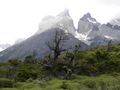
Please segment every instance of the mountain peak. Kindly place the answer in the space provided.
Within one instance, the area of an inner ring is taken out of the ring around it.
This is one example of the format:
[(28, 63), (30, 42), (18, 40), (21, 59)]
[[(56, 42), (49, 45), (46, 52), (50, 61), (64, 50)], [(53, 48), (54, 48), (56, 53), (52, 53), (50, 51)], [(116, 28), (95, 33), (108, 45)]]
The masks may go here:
[(84, 17), (89, 18), (91, 18), (91, 14), (89, 12), (85, 14)]
[(67, 9), (65, 9), (65, 10), (56, 16), (49, 16), (45, 17), (39, 25), (39, 29), (37, 33), (35, 34), (38, 34), (45, 31), (46, 30), (50, 30), (48, 29), (55, 28), (56, 27), (61, 28), (67, 32), (70, 33), (74, 34), (75, 29), (72, 18), (71, 18), (69, 14), (69, 10)]
[(86, 15), (85, 13), (81, 19), (84, 20), (82, 19), (92, 18), (90, 13), (86, 13)]
[(96, 19), (92, 17), (90, 13), (86, 13), (80, 20), (81, 20), (86, 22), (97, 23)]

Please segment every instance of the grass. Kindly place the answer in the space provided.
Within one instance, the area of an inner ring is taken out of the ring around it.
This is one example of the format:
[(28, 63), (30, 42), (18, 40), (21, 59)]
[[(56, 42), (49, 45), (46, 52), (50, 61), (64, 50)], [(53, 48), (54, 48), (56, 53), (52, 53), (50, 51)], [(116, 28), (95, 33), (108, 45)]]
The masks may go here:
[(48, 81), (42, 81), (36, 80), (32, 82), (17, 83), (16, 88), (4, 88), (0, 89), (1, 90), (120, 90), (120, 76), (114, 76), (106, 75), (103, 75), (95, 77), (81, 76), (77, 76), (72, 80), (62, 80), (56, 79)]

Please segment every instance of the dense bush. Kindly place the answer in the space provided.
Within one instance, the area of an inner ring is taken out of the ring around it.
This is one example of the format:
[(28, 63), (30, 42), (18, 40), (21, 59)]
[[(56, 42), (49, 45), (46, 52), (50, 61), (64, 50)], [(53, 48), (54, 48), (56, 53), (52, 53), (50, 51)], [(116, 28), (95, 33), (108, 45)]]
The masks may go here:
[(14, 85), (14, 81), (9, 79), (4, 78), (0, 78), (0, 88), (9, 88), (7, 87), (12, 88)]
[(69, 89), (69, 88), (66, 82), (64, 81), (63, 81), (61, 86), (59, 86), (63, 89)]

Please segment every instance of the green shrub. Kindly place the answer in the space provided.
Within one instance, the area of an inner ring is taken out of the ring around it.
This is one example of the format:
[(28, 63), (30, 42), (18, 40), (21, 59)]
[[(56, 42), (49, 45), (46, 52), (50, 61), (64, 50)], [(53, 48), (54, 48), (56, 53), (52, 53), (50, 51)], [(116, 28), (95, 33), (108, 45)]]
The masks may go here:
[(32, 82), (33, 80), (34, 79), (30, 78), (25, 81), (27, 82)]
[(68, 84), (64, 81), (63, 80), (61, 87), (63, 89), (69, 89), (68, 86)]
[(0, 88), (12, 88), (14, 85), (14, 81), (9, 79), (4, 78), (0, 78)]
[(80, 77), (76, 74), (72, 74), (70, 78), (70, 80), (73, 80), (78, 78)]
[(93, 89), (96, 88), (96, 82), (92, 80), (84, 80), (86, 81), (82, 83), (88, 88), (89, 88)]
[(33, 82), (34, 84), (38, 84), (41, 88), (45, 88), (47, 85), (46, 81), (42, 80), (34, 80)]

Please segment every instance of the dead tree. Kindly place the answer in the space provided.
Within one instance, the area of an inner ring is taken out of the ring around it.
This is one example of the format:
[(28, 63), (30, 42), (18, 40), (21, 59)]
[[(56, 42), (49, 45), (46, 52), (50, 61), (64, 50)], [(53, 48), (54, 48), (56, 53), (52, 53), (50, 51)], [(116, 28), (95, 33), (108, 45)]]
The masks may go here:
[(55, 28), (55, 33), (54, 37), (52, 41), (46, 43), (46, 44), (51, 51), (53, 52), (53, 60), (57, 60), (59, 55), (64, 51), (66, 51), (65, 46), (64, 46), (66, 41), (68, 40), (68, 37), (64, 31), (64, 30), (57, 28)]

